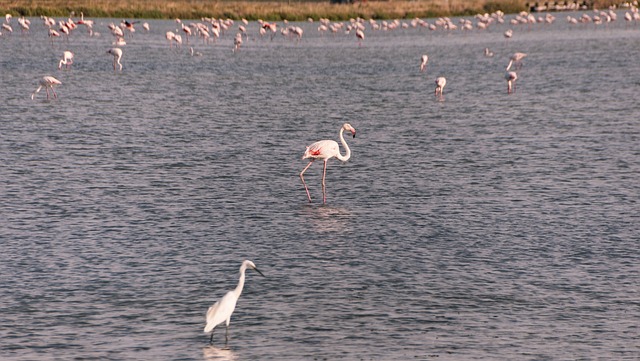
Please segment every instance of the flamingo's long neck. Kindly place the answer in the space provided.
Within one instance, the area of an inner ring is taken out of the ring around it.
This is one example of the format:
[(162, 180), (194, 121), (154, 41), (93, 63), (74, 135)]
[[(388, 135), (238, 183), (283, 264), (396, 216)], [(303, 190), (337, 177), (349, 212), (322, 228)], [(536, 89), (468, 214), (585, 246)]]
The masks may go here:
[(506, 69), (508, 72), (511, 67), (513, 63), (513, 59), (511, 60), (510, 61)]
[(336, 156), (336, 158), (344, 162), (345, 162), (350, 158), (351, 154), (350, 148), (349, 147), (345, 140), (343, 135), (344, 131), (344, 128), (341, 128), (340, 133), (339, 131), (339, 136), (341, 143), (345, 149), (346, 153), (343, 157), (339, 152)]
[(246, 267), (247, 266), (243, 265), (240, 270), (240, 276), (238, 284), (234, 291), (235, 292), (237, 297), (239, 297), (241, 294), (244, 286), (245, 280), (245, 273)]

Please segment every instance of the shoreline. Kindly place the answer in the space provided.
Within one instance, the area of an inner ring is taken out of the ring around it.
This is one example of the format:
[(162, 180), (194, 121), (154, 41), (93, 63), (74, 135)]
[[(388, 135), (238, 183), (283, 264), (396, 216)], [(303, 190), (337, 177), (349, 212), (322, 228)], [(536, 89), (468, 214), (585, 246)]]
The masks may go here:
[[(0, 13), (15, 16), (35, 17), (40, 16), (58, 17), (79, 16), (81, 12), (87, 17), (139, 19), (185, 19), (220, 18), (275, 21), (286, 20), (294, 21), (317, 20), (324, 18), (334, 21), (343, 21), (355, 18), (383, 20), (388, 19), (430, 18), (449, 16), (465, 16), (495, 12), (499, 10), (507, 14), (534, 10), (536, 6), (542, 9), (544, 5), (565, 4), (565, 2), (539, 2), (523, 0), (422, 0), (413, 1), (405, 0), (371, 1), (365, 0), (350, 4), (333, 4), (329, 2), (255, 1), (223, 1), (205, 2), (201, 0), (184, 0), (173, 2), (164, 2), (160, 0), (104, 0), (93, 2), (77, 0), (46, 0), (35, 3), (27, 3), (16, 0), (0, 0)], [(574, 10), (580, 10), (584, 3), (588, 9), (597, 8), (605, 8), (615, 3), (608, 0), (596, 0), (590, 3), (580, 2), (567, 2), (571, 6), (577, 6)]]

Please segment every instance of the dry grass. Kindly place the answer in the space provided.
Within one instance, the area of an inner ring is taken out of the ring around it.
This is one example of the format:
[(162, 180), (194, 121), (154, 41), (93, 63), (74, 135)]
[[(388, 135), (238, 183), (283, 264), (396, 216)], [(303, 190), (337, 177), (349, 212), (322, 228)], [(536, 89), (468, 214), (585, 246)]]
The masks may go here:
[[(327, 1), (217, 1), (195, 0), (168, 1), (158, 0), (26, 0), (0, 0), (0, 12), (29, 16), (69, 16), (73, 11), (77, 17), (81, 11), (88, 17), (145, 18), (165, 18), (198, 19), (204, 17), (257, 20), (305, 20), (309, 18), (318, 19), (322, 17), (334, 20), (344, 20), (357, 17), (365, 18), (384, 19), (465, 15), (501, 10), (507, 13), (512, 13), (527, 9), (527, 0), (406, 0), (366, 1), (353, 4), (331, 4)], [(610, 0), (597, 0), (603, 2)]]

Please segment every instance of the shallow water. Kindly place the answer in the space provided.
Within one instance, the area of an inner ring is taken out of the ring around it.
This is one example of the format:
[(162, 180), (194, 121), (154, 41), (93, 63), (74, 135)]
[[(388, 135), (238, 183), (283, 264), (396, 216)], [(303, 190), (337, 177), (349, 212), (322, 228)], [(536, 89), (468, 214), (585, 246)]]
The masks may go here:
[[(177, 25), (172, 21), (150, 21), (151, 33), (136, 32), (124, 47), (123, 72), (114, 72), (107, 51), (113, 40), (106, 27), (110, 19), (96, 19), (100, 36), (90, 37), (79, 29), (67, 40), (49, 41), (39, 19), (32, 19), (32, 32), (0, 38), (0, 161), (0, 245), (0, 357), (9, 360), (58, 359), (288, 360), (311, 359), (380, 360), (439, 359), (636, 359), (640, 351), (639, 211), (640, 131), (636, 107), (639, 85), (634, 66), (640, 56), (640, 27), (625, 24), (620, 11), (617, 23), (569, 27), (562, 12), (552, 26), (514, 27), (514, 38), (504, 40), (505, 23), (483, 32), (407, 30), (368, 32), (361, 47), (353, 35), (318, 35), (317, 24), (303, 23), (305, 34), (299, 44), (277, 36), (273, 41), (257, 37), (257, 23), (248, 24), (249, 38), (238, 53), (231, 52), (233, 32), (211, 45), (190, 40), (199, 56), (189, 56), (188, 46), (170, 50), (163, 34)], [(350, 162), (329, 161), (327, 177), (328, 203), (321, 206), (321, 164), (314, 164), (305, 175), (314, 201), (309, 205), (298, 175), (307, 162), (300, 159), (307, 145), (319, 139), (334, 139), (345, 120), (357, 128), (357, 138), (347, 140), (353, 152)], [(232, 319), (229, 344), (224, 347), (224, 329), (217, 330), (212, 347), (203, 331), (206, 308), (236, 284), (241, 260), (251, 258), (267, 277), (251, 272)], [(515, 94), (507, 95), (503, 75), (510, 53), (527, 52)], [(43, 92), (30, 99), (39, 78), (49, 73), (62, 81), (57, 99), (47, 100)], [(70, 70), (55, 69), (64, 49), (76, 53)], [(434, 78), (441, 75), (448, 77), (443, 99), (434, 98)], [(418, 72), (420, 56), (426, 52), (430, 58), (426, 74)], [(492, 59), (482, 56), (485, 46), (496, 52)]]

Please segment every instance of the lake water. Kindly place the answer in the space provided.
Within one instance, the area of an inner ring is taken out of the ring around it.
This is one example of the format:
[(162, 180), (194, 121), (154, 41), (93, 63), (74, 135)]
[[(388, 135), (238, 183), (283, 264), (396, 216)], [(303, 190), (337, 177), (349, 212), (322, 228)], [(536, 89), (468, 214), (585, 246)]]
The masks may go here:
[[(640, 354), (640, 128), (638, 111), (640, 26), (626, 23), (620, 10), (617, 23), (569, 25), (561, 12), (553, 25), (494, 25), (486, 31), (368, 30), (361, 47), (353, 34), (318, 35), (318, 23), (300, 23), (306, 32), (299, 43), (281, 37), (260, 39), (256, 22), (247, 25), (249, 36), (238, 53), (232, 52), (234, 30), (210, 45), (190, 39), (197, 56), (189, 56), (189, 46), (171, 50), (163, 33), (177, 28), (175, 21), (150, 21), (151, 32), (137, 31), (123, 48), (123, 72), (113, 72), (108, 19), (97, 19), (92, 38), (80, 27), (69, 38), (50, 41), (40, 19), (34, 17), (29, 35), (21, 35), (14, 18), (14, 34), (0, 37), (0, 357), (4, 360), (296, 360), (637, 359)], [(328, 161), (326, 205), (322, 205), (320, 161), (305, 173), (313, 200), (309, 204), (298, 175), (308, 162), (300, 160), (306, 146), (320, 139), (336, 139), (344, 121), (356, 127), (358, 137), (346, 139), (353, 152), (350, 162)], [(203, 331), (206, 308), (237, 284), (239, 266), (243, 259), (252, 259), (266, 277), (251, 271), (231, 322), (229, 343), (225, 346), (223, 326), (217, 329), (212, 347)], [(507, 95), (504, 71), (511, 53), (527, 52), (514, 95)], [(49, 74), (59, 78), (58, 99), (47, 100), (44, 91), (29, 99), (40, 77)], [(56, 70), (64, 49), (76, 53), (71, 69)], [(435, 77), (447, 77), (443, 100), (433, 96)], [(426, 74), (419, 72), (420, 55), (430, 54)], [(514, 38), (505, 41), (503, 31), (514, 28)], [(486, 46), (496, 54), (490, 59), (482, 54)]]

